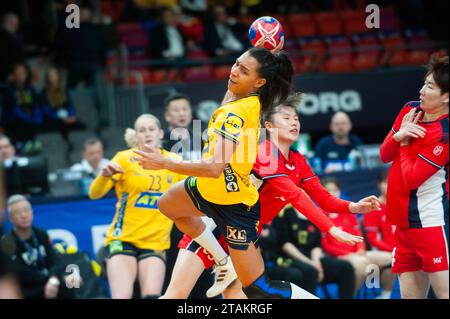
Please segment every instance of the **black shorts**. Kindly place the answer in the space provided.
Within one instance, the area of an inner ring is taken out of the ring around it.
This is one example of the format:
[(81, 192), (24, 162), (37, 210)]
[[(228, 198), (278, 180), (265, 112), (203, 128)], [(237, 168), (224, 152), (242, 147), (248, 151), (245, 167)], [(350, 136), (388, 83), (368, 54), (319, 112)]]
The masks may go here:
[(107, 256), (108, 259), (115, 255), (125, 255), (135, 257), (139, 261), (140, 261), (146, 258), (153, 257), (159, 257), (166, 264), (166, 251), (162, 250), (141, 249), (127, 242), (125, 242), (118, 240), (114, 240), (116, 241), (112, 241), (106, 246)]
[(242, 203), (229, 205), (222, 205), (209, 202), (203, 198), (197, 188), (196, 177), (188, 177), (185, 181), (184, 185), (186, 190), (197, 209), (202, 212), (207, 216), (212, 218), (224, 235), (228, 245), (233, 249), (242, 250), (247, 250), (250, 243), (256, 243), (258, 238), (257, 229), (260, 216), (260, 205), (259, 201), (252, 206), (248, 206)]

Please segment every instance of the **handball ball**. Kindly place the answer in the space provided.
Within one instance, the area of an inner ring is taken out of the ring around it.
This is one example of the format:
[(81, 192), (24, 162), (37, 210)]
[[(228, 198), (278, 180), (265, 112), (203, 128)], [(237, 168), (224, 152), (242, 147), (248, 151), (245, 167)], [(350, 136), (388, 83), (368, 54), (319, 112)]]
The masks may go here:
[(253, 22), (249, 29), (249, 39), (253, 47), (261, 37), (264, 38), (264, 48), (271, 50), (278, 46), (284, 34), (283, 28), (280, 22), (276, 19), (272, 17), (268, 16), (264, 16), (257, 19)]

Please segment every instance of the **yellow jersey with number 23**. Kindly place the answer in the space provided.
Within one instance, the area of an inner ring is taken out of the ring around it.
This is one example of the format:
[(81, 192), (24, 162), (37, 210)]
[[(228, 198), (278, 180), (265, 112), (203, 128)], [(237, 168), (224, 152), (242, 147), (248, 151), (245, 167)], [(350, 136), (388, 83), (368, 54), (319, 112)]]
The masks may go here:
[[(100, 173), (91, 186), (90, 194), (105, 194), (114, 186), (118, 201), (116, 205), (116, 212), (112, 223), (105, 238), (105, 245), (116, 240), (127, 242), (141, 249), (164, 250), (170, 248), (170, 232), (174, 223), (158, 210), (157, 203), (160, 196), (172, 185), (185, 178), (185, 176), (166, 170), (144, 170), (133, 158), (135, 154), (132, 149), (118, 152), (111, 161), (117, 163), (124, 169), (125, 173), (113, 175), (113, 179), (104, 177)], [(180, 159), (179, 155), (160, 149), (163, 156), (167, 158)]]

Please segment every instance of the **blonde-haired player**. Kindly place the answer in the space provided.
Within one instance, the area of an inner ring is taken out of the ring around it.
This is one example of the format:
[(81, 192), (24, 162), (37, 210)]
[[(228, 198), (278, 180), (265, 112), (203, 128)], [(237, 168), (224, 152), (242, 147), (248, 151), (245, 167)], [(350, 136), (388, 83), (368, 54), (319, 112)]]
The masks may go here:
[(161, 148), (161, 141), (163, 137), (160, 121), (154, 116), (150, 114), (143, 114), (136, 119), (134, 129), (128, 128), (125, 133), (125, 139), (130, 149), (118, 152), (95, 179), (90, 188), (89, 195), (91, 199), (99, 199), (105, 195), (114, 187), (118, 199), (115, 216), (105, 238), (105, 245), (108, 253), (107, 266), (107, 272), (112, 298), (132, 298), (134, 283), (138, 277), (142, 296), (157, 296), (161, 294), (166, 268), (166, 251), (170, 246), (170, 233), (174, 223), (158, 210), (157, 202), (160, 196), (172, 185), (185, 178), (184, 176), (164, 169), (158, 170), (146, 170), (140, 167), (134, 159), (134, 150), (141, 150), (145, 151), (148, 146), (158, 148), (164, 157), (174, 159), (179, 159), (178, 155), (169, 152)]

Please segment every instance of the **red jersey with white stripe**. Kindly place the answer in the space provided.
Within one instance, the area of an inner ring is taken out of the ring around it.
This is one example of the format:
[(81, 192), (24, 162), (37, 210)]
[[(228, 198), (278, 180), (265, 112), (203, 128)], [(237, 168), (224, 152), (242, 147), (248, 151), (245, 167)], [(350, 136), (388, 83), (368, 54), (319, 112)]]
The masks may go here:
[[(257, 159), (252, 170), (252, 175), (259, 180), (259, 192), (260, 196), (261, 212), (259, 228), (270, 221), (289, 203), (305, 216), (323, 232), (327, 232), (333, 225), (322, 210), (329, 211), (334, 211), (340, 213), (351, 213), (349, 210), (349, 202), (332, 196), (320, 183), (319, 179), (313, 172), (304, 156), (294, 149), (290, 149), (287, 159), (269, 139), (259, 145)], [(313, 204), (311, 200), (312, 199), (320, 208)]]
[(386, 221), (386, 207), (385, 203), (380, 205), (381, 210), (377, 211), (373, 211), (363, 215), (364, 226), (365, 236), (372, 247), (383, 251), (387, 251), (391, 252), (393, 248), (394, 244), (394, 240), (395, 226), (390, 224)]
[(420, 121), (419, 124), (426, 129), (426, 137), (411, 139), (410, 145), (402, 146), (392, 137), (400, 128), (404, 116), (413, 108), (420, 112), (420, 102), (409, 102), (402, 109), (396, 119), (391, 131), (385, 139), (380, 150), (381, 160), (386, 163), (393, 162), (389, 172), (387, 196), (387, 222), (405, 228), (424, 228), (444, 225), (448, 215), (448, 160), (449, 122), (447, 113), (436, 120), (428, 122)]

